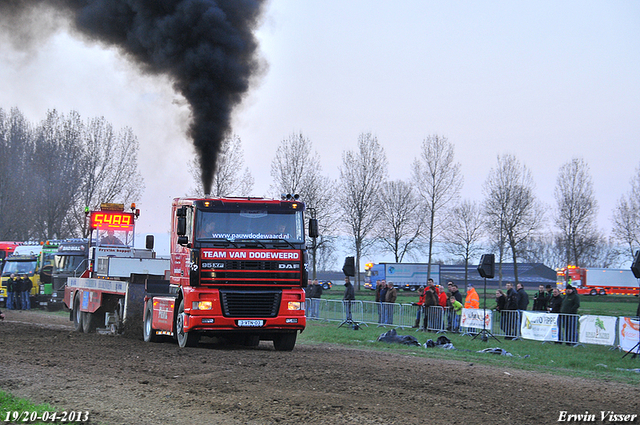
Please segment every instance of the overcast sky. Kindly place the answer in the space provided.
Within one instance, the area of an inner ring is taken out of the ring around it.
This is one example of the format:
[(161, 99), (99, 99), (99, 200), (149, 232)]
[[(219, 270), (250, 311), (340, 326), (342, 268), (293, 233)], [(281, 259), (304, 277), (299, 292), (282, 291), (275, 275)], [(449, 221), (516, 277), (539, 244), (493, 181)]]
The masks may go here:
[[(294, 132), (303, 132), (321, 155), (324, 174), (337, 179), (344, 149), (355, 149), (359, 133), (373, 132), (386, 150), (391, 179), (409, 179), (411, 165), (426, 135), (446, 136), (455, 146), (465, 181), (462, 196), (481, 201), (483, 184), (498, 155), (513, 154), (533, 172), (539, 198), (553, 208), (553, 192), (559, 167), (577, 156), (585, 159), (590, 167), (600, 208), (599, 226), (609, 232), (611, 212), (618, 198), (629, 189), (629, 180), (640, 163), (640, 1), (395, 1), (273, 1), (269, 3), (258, 34), (261, 56), (269, 67), (235, 113), (233, 131), (242, 139), (246, 161), (256, 182), (254, 195), (269, 195), (271, 159), (280, 141)], [(44, 119), (48, 109), (76, 110), (85, 118), (103, 116), (117, 128), (132, 127), (140, 142), (139, 160), (147, 191), (138, 203), (141, 210), (138, 233), (160, 233), (168, 231), (170, 199), (187, 194), (195, 185), (186, 167), (195, 154), (185, 135), (186, 106), (165, 78), (143, 76), (114, 50), (85, 44), (62, 29), (30, 51), (15, 51), (5, 36), (0, 36), (0, 108), (18, 107), (33, 124)]]

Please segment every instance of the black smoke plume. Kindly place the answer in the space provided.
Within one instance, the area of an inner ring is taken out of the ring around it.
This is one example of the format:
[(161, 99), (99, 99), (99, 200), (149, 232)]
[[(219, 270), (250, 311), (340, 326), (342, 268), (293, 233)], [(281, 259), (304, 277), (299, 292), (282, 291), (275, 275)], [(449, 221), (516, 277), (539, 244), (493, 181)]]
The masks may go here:
[[(12, 38), (17, 44), (38, 38), (38, 32), (50, 26), (36, 24), (44, 19), (37, 14), (47, 13), (57, 20), (61, 16), (67, 18), (76, 32), (89, 39), (110, 46), (116, 46), (119, 51), (139, 66), (145, 73), (169, 75), (175, 90), (184, 96), (190, 106), (191, 114), (188, 136), (192, 139), (199, 157), (203, 187), (209, 193), (221, 142), (230, 131), (231, 114), (249, 88), (251, 80), (261, 69), (261, 62), (257, 56), (258, 45), (253, 33), (258, 25), (264, 6), (264, 1), (252, 0), (0, 0), (0, 27), (4, 33), (15, 29), (20, 31), (21, 39)], [(24, 31), (24, 25), (31, 27)]]

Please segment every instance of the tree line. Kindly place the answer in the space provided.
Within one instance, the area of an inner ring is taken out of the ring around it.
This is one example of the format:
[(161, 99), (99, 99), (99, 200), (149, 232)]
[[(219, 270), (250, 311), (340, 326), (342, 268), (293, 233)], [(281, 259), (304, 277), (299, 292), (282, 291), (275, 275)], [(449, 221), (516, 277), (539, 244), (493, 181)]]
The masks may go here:
[[(555, 205), (547, 207), (537, 198), (532, 173), (515, 155), (499, 155), (483, 186), (483, 201), (460, 198), (463, 177), (460, 164), (455, 161), (455, 145), (444, 136), (432, 135), (425, 138), (418, 154), (411, 163), (412, 176), (408, 181), (388, 179), (386, 152), (374, 134), (360, 133), (355, 149), (343, 151), (338, 180), (333, 180), (323, 173), (318, 152), (314, 150), (311, 140), (302, 133), (294, 133), (282, 139), (271, 163), (272, 195), (297, 192), (319, 222), (321, 236), (317, 242), (313, 263), (324, 271), (336, 263), (336, 242), (338, 235), (347, 234), (360, 271), (362, 257), (374, 251), (392, 254), (396, 261), (419, 260), (434, 264), (452, 257), (467, 266), (482, 253), (496, 253), (498, 279), (502, 279), (502, 263), (513, 263), (518, 282), (518, 262), (539, 262), (553, 268), (569, 265), (600, 267), (614, 267), (627, 261), (640, 246), (640, 166), (631, 178), (629, 191), (622, 195), (613, 213), (612, 236), (606, 236), (597, 226), (598, 205), (588, 164), (581, 158), (574, 158), (562, 165), (558, 171), (554, 193)], [(245, 169), (240, 139), (236, 135), (226, 141), (227, 151), (219, 160), (219, 170), (226, 170), (230, 159), (237, 173), (222, 173), (230, 182), (243, 183), (242, 195), (250, 195), (253, 182), (249, 170)], [(224, 196), (233, 192), (224, 190), (214, 195)], [(223, 175), (216, 175), (217, 182), (224, 180)]]
[[(573, 158), (559, 168), (554, 193), (555, 205), (548, 208), (538, 200), (531, 171), (514, 155), (499, 155), (483, 186), (483, 201), (460, 198), (460, 192), (464, 181), (460, 163), (455, 161), (455, 145), (442, 135), (427, 136), (411, 164), (411, 177), (406, 181), (389, 179), (385, 150), (375, 135), (369, 132), (360, 134), (354, 149), (343, 150), (338, 179), (332, 179), (323, 173), (319, 155), (309, 138), (300, 132), (282, 138), (271, 162), (271, 196), (289, 193), (300, 195), (311, 215), (319, 220), (320, 236), (312, 247), (313, 269), (328, 270), (337, 262), (337, 238), (347, 234), (359, 271), (362, 258), (373, 251), (390, 253), (399, 262), (411, 260), (435, 264), (451, 258), (467, 266), (482, 253), (495, 253), (499, 280), (503, 263), (514, 263), (517, 270), (518, 262), (540, 262), (554, 268), (568, 265), (610, 267), (626, 262), (640, 246), (640, 165), (631, 176), (629, 190), (620, 197), (613, 212), (611, 236), (604, 235), (597, 225), (598, 206), (588, 165), (582, 158)], [(101, 202), (130, 202), (139, 199), (144, 189), (137, 162), (138, 142), (130, 127), (116, 131), (103, 117), (84, 120), (74, 110), (65, 116), (53, 109), (41, 123), (30, 125), (16, 108), (0, 111), (0, 240), (39, 240), (87, 235), (84, 207), (96, 208)], [(244, 161), (242, 142), (236, 134), (224, 139), (217, 159), (211, 197), (253, 195), (254, 179)], [(196, 183), (200, 181), (198, 162), (194, 159), (189, 167)], [(204, 194), (201, 183), (197, 184), (191, 194)]]
[(18, 108), (7, 111), (0, 107), (0, 218), (0, 240), (40, 241), (44, 240), (88, 236), (88, 230), (84, 212), (85, 206), (95, 210), (102, 202), (132, 202), (139, 198), (144, 189), (142, 177), (138, 171), (137, 157), (139, 142), (129, 127), (117, 131), (102, 117), (83, 120), (77, 112), (73, 111), (66, 115), (54, 110), (48, 111), (45, 118), (35, 125), (27, 121)]

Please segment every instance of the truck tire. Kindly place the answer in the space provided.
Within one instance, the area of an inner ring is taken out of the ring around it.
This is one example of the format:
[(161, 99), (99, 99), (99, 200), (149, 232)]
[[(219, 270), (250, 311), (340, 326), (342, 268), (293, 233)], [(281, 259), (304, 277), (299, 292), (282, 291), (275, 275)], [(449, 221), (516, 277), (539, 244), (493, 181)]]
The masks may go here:
[(292, 351), (295, 346), (297, 336), (297, 332), (293, 332), (281, 333), (274, 336), (273, 341), (274, 347), (276, 351)]
[(157, 338), (156, 331), (152, 327), (152, 322), (153, 314), (151, 301), (148, 301), (147, 303), (143, 328), (143, 338), (145, 342), (156, 342)]
[(590, 296), (596, 296), (597, 294), (597, 290), (595, 289), (591, 289), (590, 294)]
[(606, 295), (606, 290), (604, 289), (600, 289), (599, 291), (599, 295)]
[(82, 312), (82, 329), (84, 333), (95, 333), (97, 326), (97, 314), (88, 312)]
[(184, 300), (181, 300), (178, 311), (177, 315), (176, 324), (176, 337), (179, 347), (183, 348), (186, 347), (193, 347), (197, 346), (200, 337), (198, 333), (194, 332), (184, 332)]
[(73, 319), (74, 329), (77, 332), (82, 332), (83, 326), (82, 320), (83, 316), (81, 311), (80, 310), (80, 301), (77, 297), (77, 293), (74, 301), (72, 315)]

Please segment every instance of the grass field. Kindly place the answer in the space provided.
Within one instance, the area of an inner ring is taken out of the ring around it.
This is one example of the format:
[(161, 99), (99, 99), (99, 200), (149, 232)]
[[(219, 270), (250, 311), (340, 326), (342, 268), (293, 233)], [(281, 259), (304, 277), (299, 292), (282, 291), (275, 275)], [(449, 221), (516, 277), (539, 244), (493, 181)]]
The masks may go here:
[[(429, 349), (377, 342), (377, 338), (392, 327), (363, 326), (357, 331), (345, 326), (339, 328), (339, 323), (308, 320), (306, 330), (299, 336), (299, 341), (310, 344), (328, 343), (345, 345), (365, 349), (396, 352), (414, 356), (476, 362), (483, 364), (589, 378), (610, 380), (636, 385), (640, 384), (640, 356), (635, 358), (629, 355), (623, 358), (624, 352), (604, 346), (590, 345), (572, 347), (558, 344), (527, 340), (509, 340), (489, 338), (488, 342), (457, 334), (445, 334), (457, 349), (448, 351), (438, 347)], [(582, 296), (579, 314), (618, 316), (634, 316), (638, 307), (638, 298), (631, 296)], [(414, 335), (422, 345), (429, 339), (436, 340), (439, 335), (432, 333), (418, 332), (414, 329), (397, 330), (400, 335)], [(398, 303), (409, 303), (418, 300), (418, 293), (398, 291)], [(342, 299), (341, 286), (336, 286), (331, 290), (324, 292), (323, 298), (334, 299)], [(477, 352), (487, 348), (503, 348), (513, 356), (503, 356)], [(375, 294), (370, 290), (356, 292), (356, 300), (374, 301)], [(494, 307), (494, 300), (487, 298), (487, 308)]]

